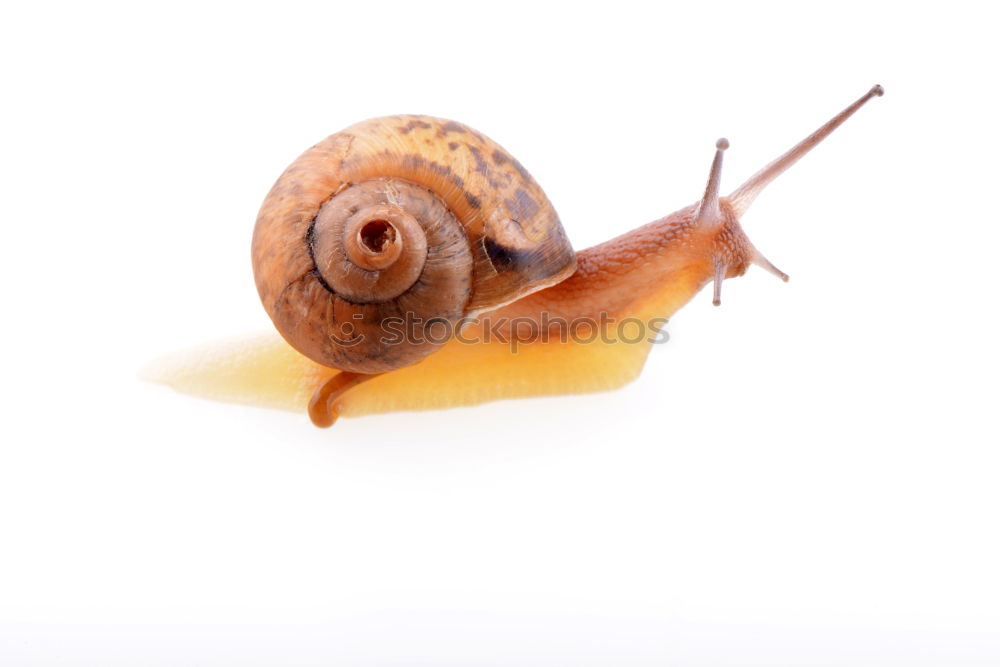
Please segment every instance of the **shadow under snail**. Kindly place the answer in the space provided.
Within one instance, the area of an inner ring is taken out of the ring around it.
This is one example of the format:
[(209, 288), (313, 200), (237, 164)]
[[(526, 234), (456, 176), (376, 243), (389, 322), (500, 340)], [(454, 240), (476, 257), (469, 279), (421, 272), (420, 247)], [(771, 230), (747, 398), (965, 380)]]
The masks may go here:
[(551, 203), (523, 166), (500, 146), (465, 124), (426, 116), (391, 116), (366, 120), (329, 137), (303, 153), (280, 176), (263, 203), (253, 232), (252, 263), (260, 300), (287, 345), (274, 337), (210, 348), (154, 374), (175, 388), (216, 398), (281, 407), (305, 407), (316, 426), (329, 427), (339, 416), (466, 405), (503, 398), (595, 391), (619, 387), (639, 375), (653, 340), (647, 337), (629, 344), (593, 334), (608, 322), (634, 321), (656, 333), (673, 313), (710, 282), (714, 284), (713, 302), (718, 306), (723, 279), (743, 275), (752, 263), (788, 279), (753, 246), (738, 223), (762, 190), (883, 89), (878, 85), (726, 196), (719, 195), (725, 138), (718, 141), (704, 194), (698, 202), (600, 245), (575, 253)]

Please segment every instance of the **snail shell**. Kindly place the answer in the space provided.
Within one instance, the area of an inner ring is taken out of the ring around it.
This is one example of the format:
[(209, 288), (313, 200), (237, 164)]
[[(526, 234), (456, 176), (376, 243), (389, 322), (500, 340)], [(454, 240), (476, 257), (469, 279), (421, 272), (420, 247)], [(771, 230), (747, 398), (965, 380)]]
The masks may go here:
[[(519, 162), (497, 144), (464, 124), (425, 116), (391, 116), (364, 121), (331, 136), (304, 152), (279, 178), (264, 201), (256, 223), (252, 245), (253, 268), (260, 298), (279, 332), (298, 351), (320, 364), (357, 373), (385, 372), (418, 362), (443, 344), (441, 330), (453, 332), (463, 319), (498, 307), (563, 280), (576, 270), (575, 255), (556, 213), (544, 193)], [(413, 324), (404, 342), (393, 341), (383, 324), (391, 318), (408, 318)]]

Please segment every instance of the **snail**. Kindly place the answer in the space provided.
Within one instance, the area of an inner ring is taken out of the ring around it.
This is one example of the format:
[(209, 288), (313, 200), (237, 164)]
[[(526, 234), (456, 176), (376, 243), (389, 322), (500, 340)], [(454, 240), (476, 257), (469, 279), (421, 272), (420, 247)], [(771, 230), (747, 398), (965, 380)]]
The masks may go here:
[[(599, 335), (607, 322), (633, 321), (655, 335), (672, 314), (711, 282), (716, 306), (721, 302), (721, 283), (756, 264), (783, 280), (789, 279), (753, 246), (738, 222), (762, 190), (872, 98), (883, 94), (882, 86), (875, 87), (726, 196), (720, 196), (722, 161), (729, 141), (718, 139), (704, 194), (696, 203), (595, 247), (575, 252), (550, 201), (524, 167), (498, 144), (463, 123), (426, 116), (391, 116), (366, 120), (328, 137), (299, 156), (278, 179), (260, 208), (251, 243), (252, 266), (261, 302), (286, 344), (271, 338), (242, 345), (238, 353), (214, 352), (214, 371), (227, 378), (214, 391), (196, 388), (189, 361), (160, 376), (179, 389), (257, 403), (306, 406), (314, 424), (326, 428), (342, 415), (471, 404), (499, 398), (590, 391), (619, 387), (639, 375), (653, 340), (647, 337), (628, 345)], [(588, 331), (584, 339), (566, 339), (567, 322), (574, 333)]]

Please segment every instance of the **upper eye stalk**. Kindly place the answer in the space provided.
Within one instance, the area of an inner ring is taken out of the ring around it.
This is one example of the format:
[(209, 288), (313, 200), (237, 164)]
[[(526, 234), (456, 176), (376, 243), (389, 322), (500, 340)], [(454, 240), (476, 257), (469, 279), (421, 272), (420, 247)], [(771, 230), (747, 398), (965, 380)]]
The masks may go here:
[[(697, 206), (694, 221), (697, 227), (722, 229), (728, 224), (735, 225), (746, 253), (739, 253), (735, 260), (721, 255), (715, 257), (713, 263), (713, 304), (721, 305), (721, 285), (735, 262), (756, 264), (783, 280), (787, 282), (789, 277), (766, 258), (749, 242), (739, 228), (739, 220), (759, 194), (776, 178), (810, 151), (873, 97), (881, 96), (885, 93), (881, 85), (875, 85), (864, 95), (788, 151), (756, 173), (727, 197), (719, 197), (723, 155), (730, 145), (728, 139), (720, 138), (716, 144), (716, 150), (704, 195)], [(741, 275), (745, 267), (736, 274)]]

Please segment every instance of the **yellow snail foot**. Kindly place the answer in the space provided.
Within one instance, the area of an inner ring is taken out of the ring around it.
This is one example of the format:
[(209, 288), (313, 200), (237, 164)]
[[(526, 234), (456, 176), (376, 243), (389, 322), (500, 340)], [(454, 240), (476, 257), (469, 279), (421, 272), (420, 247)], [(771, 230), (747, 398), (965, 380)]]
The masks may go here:
[(313, 404), (320, 413), (324, 403), (317, 398), (328, 389), (326, 405), (331, 407), (330, 424), (337, 417), (350, 417), (399, 411), (428, 410), (474, 405), (503, 399), (599, 392), (617, 389), (635, 379), (641, 371), (651, 346), (645, 342), (636, 344), (574, 343), (523, 344), (514, 353), (510, 346), (496, 343), (471, 345), (452, 341), (422, 362), (409, 367), (365, 378), (332, 395), (349, 374), (320, 366), (297, 352), (275, 333), (223, 340), (169, 355), (151, 365), (141, 374), (145, 380), (165, 384), (180, 392), (208, 399), (300, 412)]

